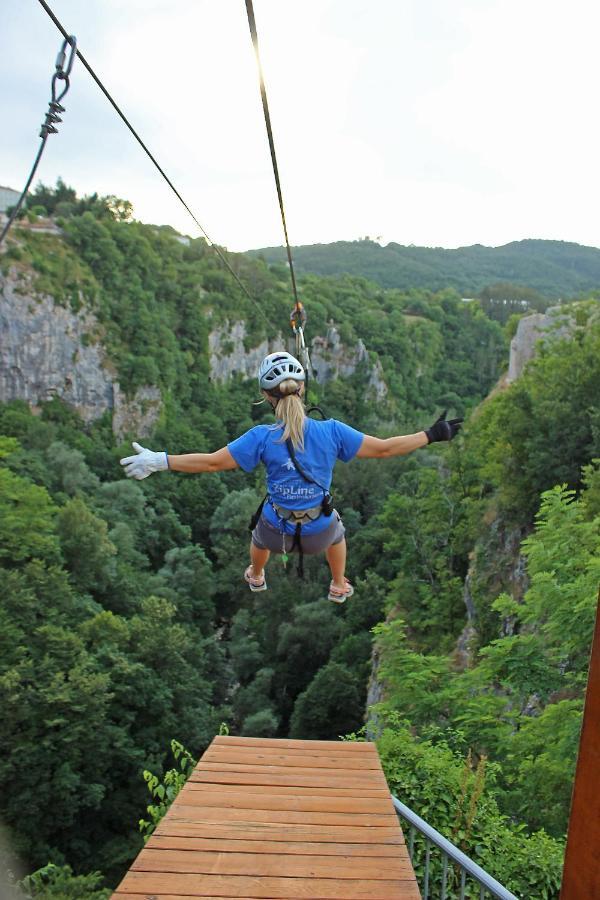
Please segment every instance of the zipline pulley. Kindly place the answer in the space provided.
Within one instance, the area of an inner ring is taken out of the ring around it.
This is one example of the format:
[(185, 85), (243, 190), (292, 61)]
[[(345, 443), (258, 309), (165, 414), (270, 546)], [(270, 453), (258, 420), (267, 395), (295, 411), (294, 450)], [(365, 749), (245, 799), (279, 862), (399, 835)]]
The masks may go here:
[(303, 304), (298, 300), (295, 305), (290, 314), (290, 324), (295, 334), (298, 328), (304, 328), (307, 320), (307, 314)]
[(295, 336), (296, 352), (296, 357), (301, 363), (305, 371), (307, 381), (306, 386), (308, 386), (308, 379), (314, 377), (308, 349), (305, 342), (304, 333), (304, 329), (307, 319), (307, 315), (303, 304), (298, 300), (293, 309), (290, 315), (290, 323)]

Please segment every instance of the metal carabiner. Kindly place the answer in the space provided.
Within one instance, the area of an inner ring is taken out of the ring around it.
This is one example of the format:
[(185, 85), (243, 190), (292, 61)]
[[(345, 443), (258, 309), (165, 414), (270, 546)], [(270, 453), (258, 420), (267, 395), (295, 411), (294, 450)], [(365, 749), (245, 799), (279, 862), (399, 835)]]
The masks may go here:
[[(77, 51), (77, 43), (75, 35), (71, 35), (69, 38), (64, 40), (55, 62), (56, 76), (61, 80), (69, 78)], [(67, 47), (70, 46), (71, 50), (66, 69), (65, 68), (65, 63), (67, 60)]]

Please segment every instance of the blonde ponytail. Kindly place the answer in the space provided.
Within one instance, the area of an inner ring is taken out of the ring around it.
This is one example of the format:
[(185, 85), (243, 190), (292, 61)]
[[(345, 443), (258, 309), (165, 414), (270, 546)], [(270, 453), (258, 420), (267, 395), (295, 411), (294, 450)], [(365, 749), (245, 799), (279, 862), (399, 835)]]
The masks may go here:
[(304, 434), (305, 412), (304, 405), (298, 392), (301, 384), (293, 379), (286, 379), (277, 386), (277, 390), (282, 396), (275, 408), (275, 414), (277, 419), (284, 423), (284, 431), (280, 442), (291, 439), (294, 449), (302, 451), (304, 447)]

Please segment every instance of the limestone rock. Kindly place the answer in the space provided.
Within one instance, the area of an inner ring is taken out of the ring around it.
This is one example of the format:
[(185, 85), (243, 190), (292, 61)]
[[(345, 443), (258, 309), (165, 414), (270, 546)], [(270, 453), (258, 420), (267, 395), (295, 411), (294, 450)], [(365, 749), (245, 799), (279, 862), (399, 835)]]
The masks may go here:
[(209, 352), (210, 376), (213, 381), (223, 383), (234, 375), (240, 375), (245, 378), (255, 378), (261, 361), (270, 353), (285, 346), (285, 341), (280, 334), (271, 341), (264, 340), (254, 347), (247, 350), (245, 346), (246, 330), (245, 322), (239, 321), (232, 323), (227, 322), (211, 331), (209, 335)]
[(118, 441), (122, 441), (127, 434), (143, 437), (151, 432), (160, 414), (162, 403), (161, 391), (155, 386), (149, 385), (139, 387), (132, 398), (127, 398), (122, 391), (118, 382), (113, 383), (113, 404), (112, 429)]
[[(295, 353), (294, 339), (284, 339), (280, 333), (272, 341), (264, 340), (254, 347), (246, 349), (246, 325), (243, 321), (227, 322), (211, 331), (209, 337), (210, 376), (212, 380), (223, 383), (236, 374), (246, 378), (255, 378), (261, 361), (268, 354), (282, 348)], [(375, 399), (382, 400), (389, 391), (383, 377), (383, 371), (379, 360), (372, 361), (362, 340), (358, 341), (354, 347), (349, 347), (342, 342), (339, 332), (334, 324), (330, 322), (326, 337), (316, 336), (311, 343), (311, 362), (318, 381), (322, 383), (335, 379), (352, 376), (360, 366), (364, 366), (368, 379), (368, 389)]]
[(535, 313), (524, 317), (519, 320), (516, 333), (511, 342), (508, 374), (506, 379), (507, 383), (512, 383), (520, 377), (526, 365), (534, 356), (539, 341), (564, 338), (572, 334), (575, 328), (574, 320), (563, 312), (560, 307), (551, 307), (544, 313)]
[(0, 399), (5, 402), (15, 399), (23, 399), (35, 406), (56, 396), (73, 406), (86, 422), (101, 416), (106, 409), (112, 407), (114, 377), (105, 365), (104, 354), (100, 343), (89, 337), (98, 333), (98, 322), (92, 314), (82, 311), (75, 313), (71, 309), (57, 305), (50, 296), (36, 296), (23, 294), (21, 284), (10, 278), (0, 278)]
[(73, 407), (87, 424), (100, 417), (108, 410), (114, 411), (113, 428), (119, 438), (126, 431), (134, 431), (141, 436), (149, 432), (160, 412), (160, 391), (152, 386), (140, 388), (132, 399), (125, 399), (116, 377), (116, 373), (101, 343), (102, 327), (92, 312), (83, 308), (77, 312), (55, 303), (51, 296), (37, 294), (32, 290), (27, 290), (27, 283), (10, 274), (6, 276), (0, 275), (0, 402), (23, 399), (34, 408), (56, 396)]
[(360, 338), (354, 347), (349, 347), (342, 342), (339, 332), (333, 323), (330, 324), (325, 337), (318, 336), (312, 339), (311, 361), (319, 382), (323, 383), (333, 379), (348, 377), (354, 374), (360, 366), (364, 366), (368, 376), (368, 383), (370, 391), (378, 401), (382, 399), (389, 393), (383, 377), (383, 371), (379, 360), (372, 362), (364, 343)]

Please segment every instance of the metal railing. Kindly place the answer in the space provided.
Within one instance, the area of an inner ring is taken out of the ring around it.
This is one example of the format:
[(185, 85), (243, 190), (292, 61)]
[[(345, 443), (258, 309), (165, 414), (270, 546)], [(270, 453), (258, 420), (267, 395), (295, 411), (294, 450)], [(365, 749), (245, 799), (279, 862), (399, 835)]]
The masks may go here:
[[(414, 867), (415, 861), (415, 838), (418, 831), (424, 840), (424, 861), (420, 861), (419, 868), (423, 867), (423, 872), (421, 888), (423, 900), (449, 900), (453, 897), (463, 900), (468, 897), (473, 897), (472, 884), (467, 885), (467, 877), (475, 882), (479, 889), (478, 900), (482, 900), (489, 896), (503, 900), (518, 900), (515, 896), (413, 811), (392, 795), (392, 799), (397, 815), (409, 824), (408, 850)], [(442, 855), (441, 865), (432, 866), (431, 854), (432, 846), (440, 851)], [(432, 893), (434, 886), (439, 883), (439, 893)]]

